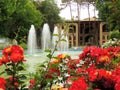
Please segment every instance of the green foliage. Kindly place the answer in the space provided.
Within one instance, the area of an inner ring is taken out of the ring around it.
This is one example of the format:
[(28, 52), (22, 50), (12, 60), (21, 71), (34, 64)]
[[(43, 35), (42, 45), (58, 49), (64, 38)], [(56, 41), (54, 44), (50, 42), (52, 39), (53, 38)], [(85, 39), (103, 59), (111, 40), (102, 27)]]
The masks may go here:
[[(64, 81), (66, 77), (65, 75), (66, 71), (65, 66), (67, 64), (63, 61), (68, 61), (68, 59), (71, 59), (70, 56), (66, 55), (61, 55), (64, 57), (61, 57), (61, 58), (57, 56), (58, 57), (54, 56), (54, 54), (57, 49), (57, 45), (61, 42), (63, 42), (67, 41), (62, 38), (64, 36), (64, 32), (63, 34), (59, 36), (58, 34), (54, 34), (54, 36), (60, 37), (59, 38), (56, 42), (55, 46), (52, 50), (50, 49), (46, 49), (45, 52), (48, 53), (46, 56), (48, 59), (48, 60), (39, 65), (39, 66), (35, 74), (31, 76), (35, 76), (31, 79), (35, 79), (36, 81), (32, 88), (30, 89), (35, 90), (51, 90), (51, 86), (56, 83), (60, 83), (64, 82)], [(56, 59), (58, 60), (54, 63), (55, 62), (52, 60), (56, 60)], [(59, 73), (64, 73), (61, 75), (59, 75)], [(62, 78), (62, 80), (60, 79), (58, 78)], [(62, 67), (63, 65), (64, 67)], [(54, 71), (56, 72), (53, 72)]]
[(119, 8), (120, 4), (119, 0), (113, 0), (115, 1), (111, 0), (96, 0), (96, 4), (97, 8), (99, 11), (99, 17), (100, 19), (109, 23), (109, 27), (111, 30), (120, 29), (120, 15), (119, 17), (120, 11), (120, 6)]
[(113, 38), (111, 39), (110, 39), (102, 45), (103, 48), (107, 48), (113, 46), (113, 47), (120, 46), (120, 39)]
[[(39, 2), (35, 2), (35, 4), (37, 8), (43, 15), (44, 22), (42, 23), (46, 23), (46, 21), (49, 25), (52, 31), (54, 27), (54, 23), (55, 24), (61, 21), (59, 14), (60, 10), (59, 9), (55, 3), (54, 0), (45, 0), (41, 2), (37, 1)], [(38, 3), (39, 3), (39, 4), (38, 5)]]
[[(36, 9), (36, 8), (33, 3), (29, 0), (1, 0), (0, 3), (0, 30), (1, 36), (8, 37), (12, 39), (15, 39), (13, 38), (17, 39), (18, 43), (20, 39), (27, 36), (29, 29), (31, 24), (34, 24), (37, 30), (41, 25), (43, 20), (42, 19), (42, 14), (37, 10)], [(19, 36), (16, 36), (17, 35)]]
[(120, 34), (119, 30), (115, 30), (110, 32), (109, 39), (114, 39), (115, 38), (119, 40), (120, 40)]

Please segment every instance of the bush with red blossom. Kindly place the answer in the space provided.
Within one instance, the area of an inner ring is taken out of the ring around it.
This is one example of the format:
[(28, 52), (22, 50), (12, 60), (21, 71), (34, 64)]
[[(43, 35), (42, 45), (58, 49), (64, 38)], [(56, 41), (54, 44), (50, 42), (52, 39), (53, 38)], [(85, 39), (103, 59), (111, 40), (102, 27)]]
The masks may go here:
[[(89, 46), (91, 47), (86, 47), (81, 54), (80, 54), (78, 59), (72, 59), (69, 55), (61, 54), (55, 57), (50, 54), (48, 54), (48, 57), (50, 57), (50, 61), (47, 61), (41, 64), (35, 74), (31, 75), (30, 85), (28, 86), (26, 86), (27, 87), (31, 90), (50, 90), (48, 89), (56, 90), (51, 87), (57, 88), (57, 87), (61, 89), (59, 90), (66, 90), (66, 88), (69, 90), (120, 90), (120, 46), (116, 47), (100, 48), (93, 46)], [(2, 71), (5, 71), (7, 73), (8, 77), (4, 79), (5, 78), (0, 78), (0, 89), (3, 90), (17, 90), (21, 89), (22, 90), (25, 86), (24, 82), (23, 83), (23, 79), (26, 79), (26, 76), (24, 74), (18, 73), (23, 70), (24, 70), (23, 63), (25, 61), (24, 58), (24, 51), (20, 46), (14, 45), (12, 46), (11, 46), (4, 48), (2, 52), (2, 56), (0, 59), (0, 66), (4, 65), (5, 66), (5, 70)]]
[[(17, 45), (11, 45), (13, 46), (9, 46), (3, 49), (2, 52), (2, 57), (0, 59), (0, 66), (5, 66), (5, 69), (4, 69), (2, 74), (6, 73), (7, 75), (6, 79), (5, 77), (6, 81), (6, 83), (0, 81), (2, 83), (3, 83), (4, 86), (4, 88), (2, 89), (7, 90), (18, 90), (18, 88), (22, 88), (21, 89), (26, 85), (24, 85), (24, 81), (26, 78), (26, 76), (24, 74), (20, 73), (20, 71), (25, 70), (24, 67), (23, 62), (25, 61), (24, 58), (24, 52), (23, 48)], [(7, 89), (4, 89), (5, 88)]]
[(6, 83), (7, 83), (5, 79), (4, 78), (0, 78), (0, 90), (5, 90), (6, 88)]
[[(47, 71), (45, 73), (45, 68), (44, 70), (46, 63), (43, 67), (43, 65), (41, 65), (41, 69), (38, 71), (41, 71), (41, 75), (40, 73), (37, 77), (35, 77), (37, 81), (35, 82), (44, 82), (41, 86), (46, 87), (58, 86), (62, 83), (62, 87), (64, 87), (60, 90), (64, 90), (64, 88), (68, 88), (68, 90), (119, 90), (120, 86), (120, 72), (119, 74), (120, 66), (120, 47), (119, 47), (99, 48), (94, 46), (89, 46), (91, 47), (86, 47), (81, 54), (80, 54), (78, 59), (71, 59), (69, 55), (61, 54), (56, 57), (52, 58), (47, 67)], [(42, 80), (40, 79), (44, 77), (45, 75), (46, 79)], [(36, 86), (34, 87), (36, 87), (41, 85), (40, 84)], [(59, 88), (61, 87), (57, 87)], [(54, 90), (53, 88), (52, 90)]]
[(72, 84), (69, 88), (69, 90), (87, 90), (88, 86), (84, 77), (81, 77), (79, 78), (72, 83)]
[[(81, 68), (82, 72), (82, 73), (80, 72), (79, 76), (78, 75), (75, 71), (74, 69), (74, 75), (70, 73), (69, 72), (70, 76), (73, 76), (82, 77), (86, 78), (84, 79), (86, 84), (88, 85), (86, 90), (88, 89), (97, 90), (119, 90), (120, 76), (119, 78), (120, 62), (120, 49), (119, 45), (118, 47), (116, 47), (100, 48), (92, 46), (88, 47), (87, 46), (79, 56), (79, 61), (81, 61), (85, 62), (81, 64), (79, 68)], [(71, 87), (75, 85), (74, 84), (78, 79), (77, 80), (73, 81), (69, 88), (68, 89), (68, 90), (72, 90)], [(83, 85), (78, 83), (77, 82), (76, 87), (78, 86), (79, 87)], [(75, 89), (78, 90), (84, 90), (86, 89), (82, 89), (78, 88), (80, 89)]]

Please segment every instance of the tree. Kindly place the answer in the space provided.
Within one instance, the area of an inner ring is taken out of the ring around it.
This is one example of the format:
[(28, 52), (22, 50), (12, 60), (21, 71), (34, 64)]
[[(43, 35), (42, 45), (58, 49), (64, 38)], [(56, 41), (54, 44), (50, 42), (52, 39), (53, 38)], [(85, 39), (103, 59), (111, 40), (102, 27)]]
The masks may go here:
[(60, 10), (55, 3), (54, 0), (45, 0), (43, 1), (36, 1), (35, 2), (34, 1), (35, 5), (39, 11), (43, 14), (43, 18), (44, 20), (43, 24), (46, 23), (48, 23), (52, 32), (53, 28), (54, 28), (54, 24), (58, 23), (62, 20), (61, 19), (59, 15)]
[[(72, 1), (77, 3), (77, 8), (78, 16), (78, 20), (80, 20), (80, 9), (82, 5), (86, 6), (88, 8), (88, 12), (89, 18), (90, 20), (90, 13), (89, 8), (91, 4), (95, 6), (95, 1), (97, 0), (62, 0), (63, 3), (66, 3), (66, 6), (70, 4), (68, 3), (72, 4), (70, 2)], [(72, 13), (71, 6), (70, 8), (70, 13)]]
[(120, 29), (120, 15), (119, 17), (120, 11), (120, 6), (119, 8), (120, 4), (120, 1), (118, 0), (98, 0), (96, 1), (97, 5), (97, 9), (99, 10), (99, 17), (100, 19), (109, 23), (109, 26), (110, 30)]
[(1, 36), (7, 37), (11, 39), (17, 39), (17, 40), (19, 43), (22, 38), (23, 40), (23, 37), (27, 38), (28, 32), (31, 25), (32, 24), (34, 24), (37, 30), (41, 25), (43, 20), (42, 19), (42, 14), (37, 10), (36, 9), (36, 8), (33, 3), (29, 0), (1, 0), (0, 3), (0, 30)]
[(115, 31), (111, 31), (109, 36), (109, 40), (110, 39), (114, 40), (114, 38), (120, 40), (120, 34), (119, 30), (113, 30)]

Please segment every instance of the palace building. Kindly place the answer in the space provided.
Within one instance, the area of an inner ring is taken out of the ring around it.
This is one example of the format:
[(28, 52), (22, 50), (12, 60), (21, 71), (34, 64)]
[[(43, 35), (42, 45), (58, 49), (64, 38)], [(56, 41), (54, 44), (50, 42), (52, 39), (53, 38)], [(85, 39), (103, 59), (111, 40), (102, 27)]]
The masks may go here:
[(76, 20), (74, 21), (66, 21), (66, 23), (64, 25), (60, 24), (57, 25), (59, 29), (59, 32), (64, 29), (65, 30), (65, 34), (68, 36), (69, 46), (74, 47), (89, 45), (95, 45), (100, 46), (105, 42), (108, 40), (109, 31), (108, 31), (107, 27), (107, 23), (105, 22), (100, 21), (93, 18), (89, 19), (91, 20), (86, 20), (88, 19), (81, 21)]

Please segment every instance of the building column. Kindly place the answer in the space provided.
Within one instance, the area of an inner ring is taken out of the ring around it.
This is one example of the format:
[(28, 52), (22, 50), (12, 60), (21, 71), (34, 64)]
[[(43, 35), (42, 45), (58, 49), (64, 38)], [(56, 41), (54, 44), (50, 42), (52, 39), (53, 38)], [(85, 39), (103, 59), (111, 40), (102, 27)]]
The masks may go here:
[(76, 24), (76, 45), (78, 48), (78, 39), (79, 41), (78, 34), (79, 34), (78, 31), (78, 24)]
[(99, 31), (100, 39), (99, 43), (101, 47), (102, 43), (103, 39), (102, 41), (103, 37), (102, 38), (103, 34), (102, 36), (103, 29), (102, 31), (103, 23), (100, 23), (100, 33)]
[(103, 25), (107, 24), (107, 22), (101, 22), (100, 25), (100, 29), (99, 33), (100, 37), (100, 40), (99, 43), (101, 47), (103, 43)]

